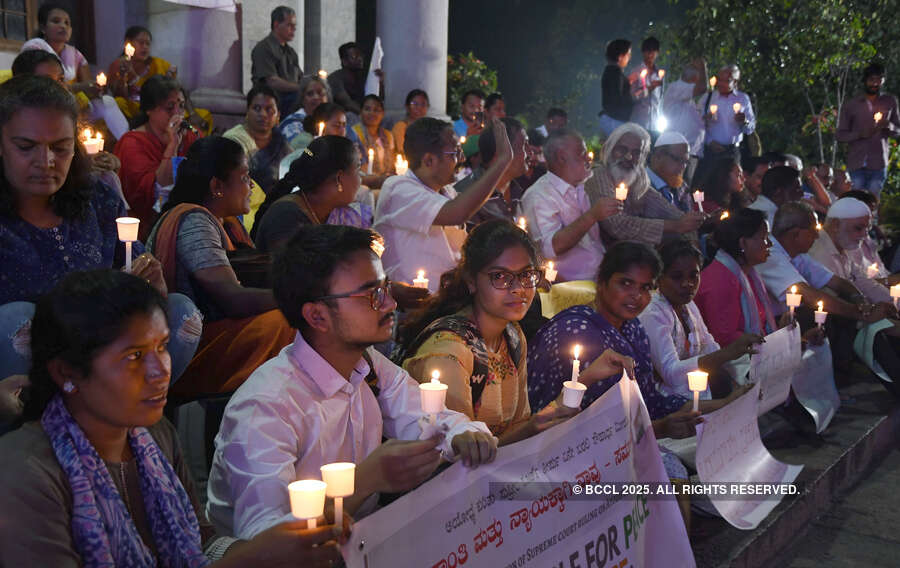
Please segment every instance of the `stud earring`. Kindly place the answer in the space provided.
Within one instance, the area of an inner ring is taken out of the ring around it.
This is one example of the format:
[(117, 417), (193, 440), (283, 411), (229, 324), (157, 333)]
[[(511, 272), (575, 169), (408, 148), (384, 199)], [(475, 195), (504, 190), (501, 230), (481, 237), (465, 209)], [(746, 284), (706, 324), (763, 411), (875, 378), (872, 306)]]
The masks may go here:
[(341, 183), (339, 179), (337, 182), (337, 186), (338, 192), (342, 192), (343, 190), (342, 184)]
[(70, 394), (74, 392), (76, 389), (75, 385), (70, 381), (69, 382), (68, 380), (64, 382), (63, 387), (63, 391)]

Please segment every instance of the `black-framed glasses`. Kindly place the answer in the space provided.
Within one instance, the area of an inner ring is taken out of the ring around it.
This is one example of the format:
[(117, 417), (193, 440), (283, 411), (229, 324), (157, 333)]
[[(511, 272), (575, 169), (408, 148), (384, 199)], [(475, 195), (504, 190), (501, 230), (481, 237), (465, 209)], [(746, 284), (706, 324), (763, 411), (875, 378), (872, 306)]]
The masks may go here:
[(517, 273), (501, 270), (488, 272), (486, 273), (493, 287), (497, 289), (509, 289), (517, 279), (523, 288), (535, 288), (543, 278), (544, 271), (540, 269), (527, 269)]
[(384, 305), (388, 297), (392, 297), (391, 291), (392, 285), (390, 279), (385, 279), (382, 283), (355, 291), (341, 294), (334, 294), (322, 296), (314, 299), (313, 301), (321, 301), (345, 298), (368, 298), (372, 309), (376, 311), (380, 310)]

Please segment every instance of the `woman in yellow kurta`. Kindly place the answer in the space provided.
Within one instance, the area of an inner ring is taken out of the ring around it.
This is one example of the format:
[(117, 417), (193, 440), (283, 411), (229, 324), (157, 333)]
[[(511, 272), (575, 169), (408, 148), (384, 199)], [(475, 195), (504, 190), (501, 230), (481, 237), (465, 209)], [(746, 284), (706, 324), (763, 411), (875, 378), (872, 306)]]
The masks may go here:
[[(109, 70), (109, 85), (122, 112), (130, 119), (137, 115), (140, 109), (140, 90), (145, 81), (153, 76), (162, 75), (175, 78), (177, 74), (177, 68), (164, 59), (150, 55), (152, 36), (149, 30), (141, 26), (132, 26), (126, 30), (123, 47), (123, 54), (111, 63)], [(186, 93), (186, 117), (194, 127), (208, 135), (212, 130), (212, 116), (208, 110), (193, 108)], [(128, 43), (135, 50), (130, 59), (126, 53)]]

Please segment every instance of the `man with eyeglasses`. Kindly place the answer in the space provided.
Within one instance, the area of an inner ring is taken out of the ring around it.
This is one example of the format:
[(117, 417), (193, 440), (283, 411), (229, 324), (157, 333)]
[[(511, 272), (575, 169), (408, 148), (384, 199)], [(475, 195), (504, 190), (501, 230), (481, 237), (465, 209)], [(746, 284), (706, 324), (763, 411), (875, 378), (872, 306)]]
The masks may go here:
[[(585, 191), (592, 202), (616, 196), (616, 187), (623, 183), (628, 190), (622, 213), (607, 218), (600, 222), (607, 244), (622, 240), (637, 241), (656, 246), (666, 237), (694, 233), (707, 217), (700, 211), (683, 211), (668, 201), (660, 192), (653, 189), (646, 165), (650, 147), (650, 134), (635, 123), (626, 123), (615, 129), (604, 144), (601, 164), (594, 168), (592, 178), (585, 183)], [(669, 158), (673, 172), (684, 169), (684, 164)], [(677, 183), (676, 176), (672, 176), (671, 183)]]
[(381, 237), (373, 231), (338, 225), (303, 225), (273, 263), (273, 292), (281, 310), (298, 335), (280, 354), (257, 369), (230, 399), (222, 420), (208, 487), (209, 517), (222, 533), (246, 539), (292, 517), (287, 484), (298, 479), (320, 479), (320, 466), (335, 462), (356, 463), (355, 494), (345, 500), (346, 511), (358, 518), (374, 509), (378, 493), (410, 491), (431, 476), (443, 458), (462, 461), (469, 468), (494, 460), (498, 443), (484, 423), (471, 421), (464, 415), (447, 409), (437, 415), (434, 428), (422, 410), (419, 383), (371, 347), (391, 337), (396, 306), (379, 257)]
[(684, 212), (689, 212), (691, 208), (691, 195), (684, 178), (685, 169), (690, 160), (689, 143), (684, 136), (676, 132), (667, 131), (660, 135), (655, 144), (650, 156), (650, 166), (648, 173), (651, 185), (656, 190), (670, 203), (674, 205)]
[(397, 281), (412, 282), (420, 270), (425, 270), (430, 292), (438, 291), (441, 275), (455, 266), (466, 235), (464, 225), (486, 202), (512, 162), (513, 154), (507, 130), (498, 118), (491, 124), (496, 151), (490, 165), (463, 193), (457, 194), (452, 185), (457, 167), (461, 162), (460, 147), (451, 124), (432, 117), (422, 117), (408, 126), (403, 150), (410, 164), (406, 175), (389, 177), (383, 184), (375, 210), (374, 227), (385, 239), (385, 251), (382, 259), (388, 276)]

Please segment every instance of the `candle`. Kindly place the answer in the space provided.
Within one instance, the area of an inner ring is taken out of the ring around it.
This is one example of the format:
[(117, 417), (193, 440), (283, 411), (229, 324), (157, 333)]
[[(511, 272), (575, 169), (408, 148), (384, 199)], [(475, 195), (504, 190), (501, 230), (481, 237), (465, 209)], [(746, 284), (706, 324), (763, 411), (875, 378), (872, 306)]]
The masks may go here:
[(527, 221), (525, 217), (519, 217), (517, 222), (517, 226), (524, 231), (528, 230), (527, 229)]
[(465, 136), (461, 136), (459, 139), (459, 143), (460, 145), (464, 145), (466, 143), (467, 137)]
[(867, 278), (872, 279), (877, 278), (879, 274), (879, 268), (877, 263), (871, 263), (867, 268)]
[(716, 86), (717, 82), (717, 78), (718, 77), (714, 76), (709, 79), (709, 81), (710, 87), (714, 89)]
[(640, 75), (640, 76), (642, 87), (646, 88), (646, 77), (648, 73), (648, 71), (646, 68), (641, 70)]
[(309, 479), (311, 480), (301, 480), (293, 482), (288, 485), (289, 495), (291, 507), (291, 511), (294, 517), (307, 520), (307, 526), (310, 530), (317, 527), (317, 518), (323, 514), (326, 492), (326, 483), (322, 481)]
[(711, 104), (709, 107), (710, 114), (714, 117), (716, 117), (717, 111), (719, 106), (715, 104)]
[(105, 87), (107, 83), (107, 79), (106, 75), (102, 72), (96, 76), (96, 83), (98, 87)]
[(694, 200), (698, 206), (698, 210), (702, 211), (702, 203), (704, 200), (704, 192), (696, 189), (693, 195)]
[(550, 282), (554, 282), (557, 276), (557, 270), (555, 269), (553, 261), (549, 261), (546, 269), (545, 270), (545, 275), (546, 279)]
[(420, 270), (417, 273), (417, 277), (413, 281), (413, 286), (419, 288), (428, 288), (429, 280), (425, 276), (425, 270)]
[(879, 111), (880, 112), (875, 112), (873, 117), (876, 123), (880, 121), (882, 119), (883, 115), (883, 113)]
[(328, 73), (323, 69), (319, 69), (318, 72), (318, 76), (322, 79), (326, 79), (328, 75)]
[(624, 202), (626, 200), (628, 193), (628, 187), (622, 182), (615, 188), (615, 195), (616, 199)]
[(723, 220), (727, 219), (729, 217), (729, 213), (728, 211), (724, 211), (721, 215), (720, 217), (720, 221)]
[(890, 296), (894, 301), (896, 307), (900, 308), (900, 284), (898, 284), (890, 287)]
[(658, 71), (658, 75), (661, 81), (664, 78), (665, 74), (666, 73), (664, 69), (659, 69)]
[(699, 370), (687, 372), (689, 389), (693, 392), (693, 411), (699, 411), (699, 397), (700, 393), (706, 391), (708, 380), (708, 373)]
[(422, 409), (429, 417), (429, 422), (435, 424), (435, 415), (443, 411), (447, 392), (448, 386), (440, 381), (440, 372), (435, 369), (432, 373), (432, 378), (430, 382), (419, 384)]
[(817, 231), (821, 231), (822, 230), (822, 226), (821, 223), (817, 222), (815, 226), (815, 228)]
[(578, 378), (580, 373), (580, 362), (579, 358), (582, 347), (580, 345), (576, 344), (573, 349), (574, 358), (571, 379), (574, 382), (578, 382)]
[(132, 268), (132, 243), (138, 239), (139, 219), (131, 217), (121, 217), (116, 219), (118, 235), (119, 240), (124, 242), (126, 250), (125, 254), (126, 268), (126, 272), (131, 272)]
[(375, 152), (373, 148), (369, 148), (367, 152), (368, 158), (367, 171), (367, 175), (373, 175), (373, 168), (374, 156)]
[(124, 47), (124, 51), (126, 58), (126, 60), (130, 60), (134, 54), (135, 53), (135, 49), (133, 45), (129, 42), (127, 43), (126, 43)]
[(355, 476), (355, 464), (350, 462), (336, 462), (319, 467), (326, 486), (326, 497), (330, 497), (334, 499), (335, 506), (334, 511), (335, 524), (339, 527), (343, 527), (343, 498), (348, 497), (353, 495), (355, 490), (354, 484)]
[(408, 161), (404, 159), (402, 155), (398, 154), (396, 158), (395, 165), (395, 170), (398, 175), (404, 175), (408, 170)]
[(319, 123), (318, 121), (318, 135), (320, 138), (323, 134), (325, 126), (325, 122), (320, 121)]
[(732, 107), (735, 114), (739, 114), (742, 110), (742, 106), (739, 102), (735, 102)]
[(797, 293), (797, 287), (798, 286), (794, 285), (790, 287), (790, 292), (786, 294), (786, 302), (790, 310), (790, 313), (792, 320), (794, 315), (794, 309), (800, 306), (802, 295)]
[(818, 301), (817, 303), (818, 309), (814, 313), (814, 318), (817, 325), (821, 327), (826, 322), (827, 312), (823, 310), (824, 301)]
[(593, 151), (589, 151), (588, 154), (588, 158), (590, 162), (593, 162), (594, 160), (594, 153)]
[(101, 134), (97, 132), (96, 137), (92, 138), (93, 131), (89, 128), (85, 128), (83, 132), (82, 142), (86, 152), (89, 155), (96, 154), (102, 150), (103, 146), (103, 139)]

